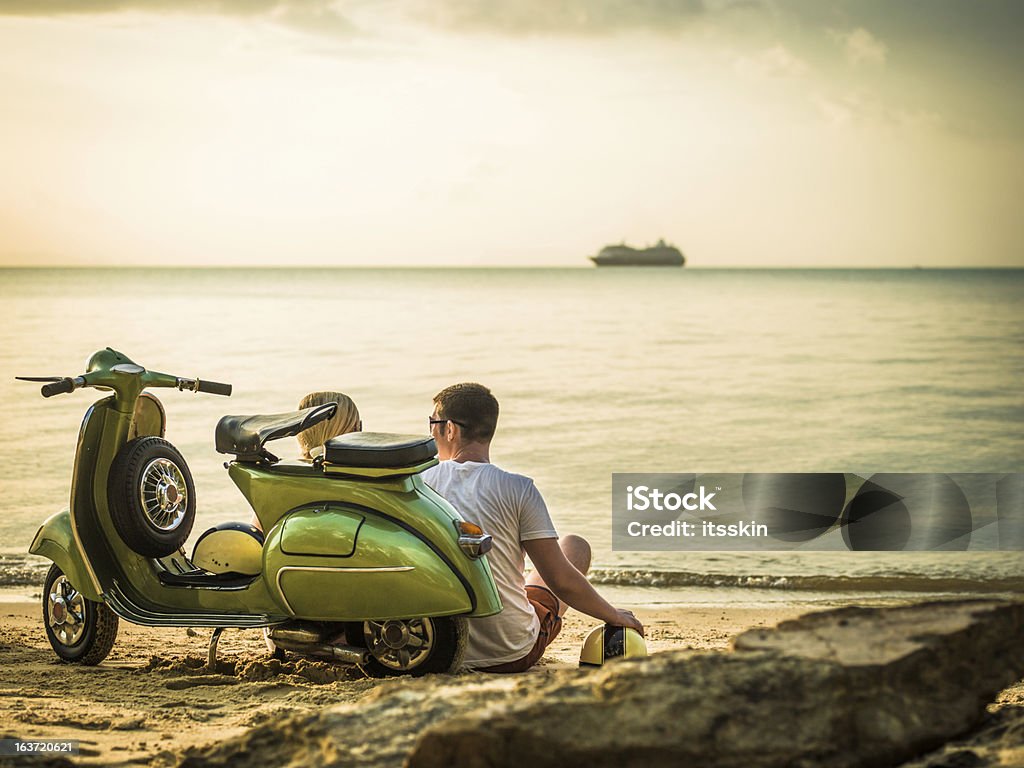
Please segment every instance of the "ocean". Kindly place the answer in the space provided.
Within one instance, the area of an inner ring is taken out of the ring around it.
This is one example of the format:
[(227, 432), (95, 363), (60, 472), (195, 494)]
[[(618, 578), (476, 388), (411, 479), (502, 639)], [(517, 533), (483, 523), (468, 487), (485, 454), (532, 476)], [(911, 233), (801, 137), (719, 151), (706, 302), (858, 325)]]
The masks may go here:
[[(96, 392), (88, 389), (44, 401), (36, 385), (13, 381), (16, 375), (78, 375), (91, 352), (110, 345), (150, 369), (232, 383), (231, 399), (164, 390), (169, 439), (185, 454), (195, 478), (199, 510), (193, 538), (214, 523), (250, 517), (213, 447), (214, 426), (221, 415), (289, 412), (310, 389), (338, 389), (354, 397), (367, 430), (425, 434), (433, 394), (456, 381), (479, 381), (494, 390), (502, 409), (491, 460), (535, 479), (560, 531), (581, 533), (594, 544), (595, 581), (631, 589), (694, 589), (705, 599), (743, 599), (753, 591), (869, 592), (874, 594), (1019, 591), (1024, 585), (1023, 558), (1016, 552), (857, 553), (839, 552), (733, 553), (612, 552), (611, 548), (611, 478), (613, 472), (1021, 472), (1024, 464), (1024, 270), (570, 269), (32, 269), (0, 270), (0, 297), (6, 314), (0, 336), (0, 584), (35, 583), (41, 566), (24, 554), (40, 522), (67, 502), (77, 429)], [(277, 444), (279, 456), (298, 453), (293, 444)]]

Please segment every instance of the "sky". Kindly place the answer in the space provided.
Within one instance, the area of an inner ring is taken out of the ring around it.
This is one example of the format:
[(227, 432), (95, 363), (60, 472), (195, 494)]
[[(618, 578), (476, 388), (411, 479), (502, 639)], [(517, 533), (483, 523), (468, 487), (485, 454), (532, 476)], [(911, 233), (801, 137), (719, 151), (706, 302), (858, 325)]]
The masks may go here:
[(683, 250), (691, 267), (1024, 266), (1024, 2), (996, 0), (222, 0), (0, 0), (0, 266), (178, 265), (273, 266), (587, 266), (586, 257), (610, 242), (644, 245), (663, 237)]

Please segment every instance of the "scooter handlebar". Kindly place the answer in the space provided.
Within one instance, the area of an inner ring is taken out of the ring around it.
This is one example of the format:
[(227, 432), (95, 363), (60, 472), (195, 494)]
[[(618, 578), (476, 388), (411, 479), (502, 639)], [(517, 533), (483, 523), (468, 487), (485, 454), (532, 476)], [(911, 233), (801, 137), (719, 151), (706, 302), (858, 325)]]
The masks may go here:
[[(145, 375), (144, 385), (152, 387), (174, 387), (181, 390), (227, 396), (232, 395), (232, 385), (226, 383), (190, 378), (178, 377), (147, 370), (133, 364), (112, 367), (110, 372), (120, 375)], [(14, 377), (20, 380), (31, 381), (47, 381), (41, 388), (42, 397), (48, 398), (59, 394), (70, 393), (76, 389), (91, 385), (106, 389), (115, 388), (104, 378), (98, 381), (87, 374), (79, 377)]]
[(232, 385), (229, 384), (211, 381), (197, 380), (197, 391), (200, 392), (225, 396), (230, 396), (232, 393)]
[(46, 384), (41, 387), (41, 392), (42, 396), (48, 398), (58, 394), (70, 393), (84, 384), (84, 380), (80, 377), (74, 378), (66, 377), (56, 382)]
[(200, 392), (225, 396), (230, 396), (232, 392), (232, 385), (213, 381), (201, 380), (197, 378), (171, 377), (164, 374), (152, 374), (161, 378), (157, 381), (151, 381), (150, 386), (173, 386), (182, 391)]

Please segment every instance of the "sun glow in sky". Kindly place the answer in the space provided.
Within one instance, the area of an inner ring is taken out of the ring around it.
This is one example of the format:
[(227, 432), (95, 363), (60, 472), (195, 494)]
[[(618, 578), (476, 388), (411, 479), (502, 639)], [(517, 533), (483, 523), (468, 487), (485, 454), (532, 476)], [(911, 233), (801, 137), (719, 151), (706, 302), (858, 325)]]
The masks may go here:
[(226, 1), (0, 0), (0, 265), (586, 265), (585, 257), (610, 242), (674, 241), (698, 266), (1024, 266), (1024, 226), (1020, 212), (1024, 174), (1024, 5), (988, 0), (673, 2), (666, 0), (471, 0), (323, 2)]

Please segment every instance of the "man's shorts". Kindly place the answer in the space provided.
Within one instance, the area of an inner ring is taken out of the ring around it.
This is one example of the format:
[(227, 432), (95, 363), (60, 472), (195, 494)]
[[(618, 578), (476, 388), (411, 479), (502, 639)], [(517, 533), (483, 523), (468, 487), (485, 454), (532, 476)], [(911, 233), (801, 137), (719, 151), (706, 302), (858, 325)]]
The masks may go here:
[(538, 662), (548, 645), (558, 636), (562, 626), (562, 620), (558, 613), (559, 600), (548, 588), (537, 585), (526, 585), (527, 596), (540, 621), (540, 629), (533, 648), (521, 659), (482, 669), (481, 671), (496, 673), (511, 673), (524, 672)]

